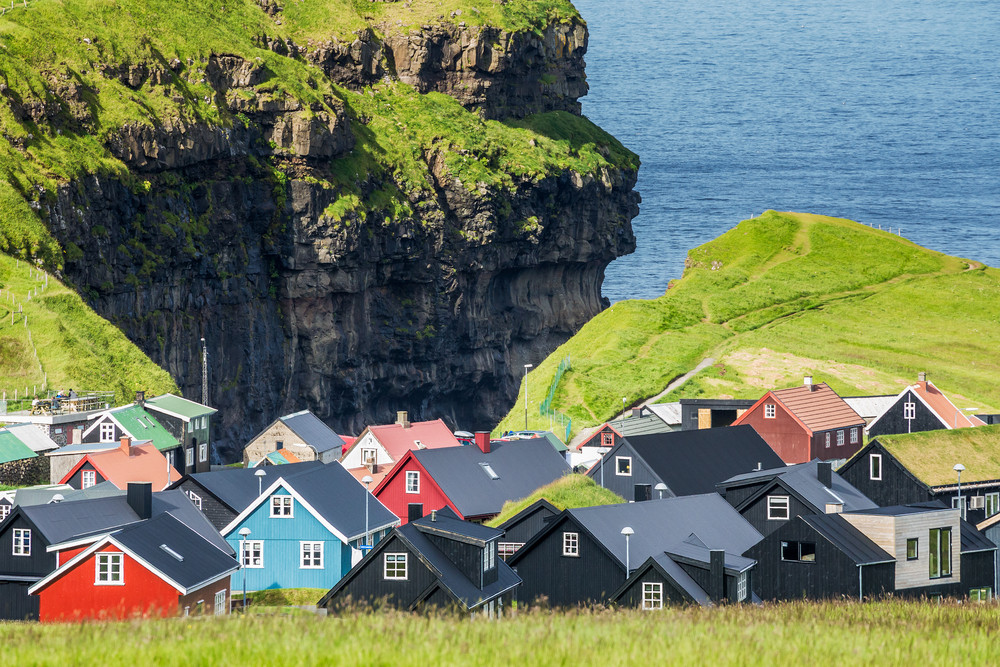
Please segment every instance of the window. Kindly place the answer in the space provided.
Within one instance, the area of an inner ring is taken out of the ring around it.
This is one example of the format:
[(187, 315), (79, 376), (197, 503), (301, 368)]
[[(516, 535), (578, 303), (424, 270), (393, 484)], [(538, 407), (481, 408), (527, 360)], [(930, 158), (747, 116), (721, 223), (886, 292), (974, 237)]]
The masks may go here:
[(663, 605), (662, 583), (658, 582), (643, 582), (642, 597), (642, 610), (662, 609)]
[[(985, 494), (985, 512), (987, 518), (1000, 512), (1000, 493), (995, 492)], [(0, 519), (2, 519), (2, 510), (0, 510)]]
[(276, 495), (271, 497), (270, 512), (270, 517), (285, 518), (293, 518), (293, 498), (288, 495)]
[(616, 474), (619, 476), (631, 476), (631, 464), (632, 460), (631, 457), (616, 456)]
[(12, 555), (17, 556), (31, 556), (31, 529), (14, 529), (13, 531), (13, 544)]
[(939, 528), (929, 530), (929, 575), (931, 579), (951, 576), (951, 528)]
[(859, 431), (858, 427), (852, 427), (850, 431), (850, 444), (858, 444)]
[(186, 453), (185, 460), (186, 466), (190, 467), (194, 465), (194, 447), (190, 447), (186, 449)]
[(869, 454), (870, 478), (872, 480), (878, 481), (882, 479), (881, 454)]
[(776, 418), (776, 408), (775, 404), (765, 404), (764, 409), (764, 417), (767, 419), (772, 419)]
[(196, 508), (200, 510), (202, 509), (202, 499), (199, 495), (192, 491), (189, 491), (187, 495)]
[(243, 567), (250, 568), (263, 568), (263, 541), (240, 541), (241, 562)]
[(96, 485), (96, 472), (92, 470), (85, 470), (81, 472), (81, 488), (86, 489)]
[(100, 440), (103, 442), (112, 442), (115, 438), (115, 425), (110, 422), (105, 422), (100, 425)]
[(2, 521), (10, 514), (11, 510), (11, 505), (5, 504), (0, 504), (0, 521)]
[(222, 615), (226, 613), (226, 603), (227, 595), (226, 590), (222, 590), (215, 593), (214, 604), (214, 615)]
[(845, 445), (845, 433), (842, 429), (837, 431), (837, 446), (839, 447)]
[(506, 561), (508, 557), (512, 556), (515, 553), (525, 544), (523, 543), (500, 542), (498, 545), (498, 554), (500, 558)]
[(208, 443), (201, 443), (199, 446), (199, 461), (204, 462), (208, 460)]
[(563, 532), (563, 543), (562, 556), (579, 557), (579, 537), (577, 532)]
[(915, 402), (906, 402), (904, 405), (904, 419), (911, 420), (915, 419)]
[(301, 562), (300, 567), (304, 569), (323, 569), (323, 550), (324, 544), (321, 542), (300, 542), (301, 552)]
[(906, 542), (906, 557), (907, 561), (917, 560), (919, 556), (918, 545), (918, 538), (908, 538)]
[(123, 585), (123, 553), (98, 553), (96, 556), (96, 562), (95, 585)]
[(407, 579), (407, 553), (386, 553), (384, 556), (384, 579), (389, 580), (403, 580)]
[(419, 471), (407, 471), (405, 481), (406, 486), (405, 489), (406, 493), (411, 494), (418, 494), (420, 489), (420, 475)]
[(983, 602), (989, 602), (992, 597), (992, 589), (989, 587), (979, 588), (971, 589), (969, 595), (970, 601)]
[(828, 431), (825, 435), (825, 447), (828, 448), (831, 446), (831, 435)]
[(361, 451), (362, 460), (362, 464), (366, 466), (371, 465), (376, 465), (377, 459), (377, 450), (373, 448), (363, 448)]
[(745, 571), (739, 574), (737, 580), (737, 601), (740, 602), (747, 600), (748, 588), (748, 573)]
[(613, 440), (613, 434), (607, 432), (602, 434), (601, 441), (601, 447), (612, 447), (614, 443)]
[(768, 496), (768, 520), (785, 520), (789, 519), (789, 496)]
[(786, 541), (781, 541), (781, 558), (783, 561), (802, 562), (815, 562), (816, 558), (816, 548), (814, 542)]

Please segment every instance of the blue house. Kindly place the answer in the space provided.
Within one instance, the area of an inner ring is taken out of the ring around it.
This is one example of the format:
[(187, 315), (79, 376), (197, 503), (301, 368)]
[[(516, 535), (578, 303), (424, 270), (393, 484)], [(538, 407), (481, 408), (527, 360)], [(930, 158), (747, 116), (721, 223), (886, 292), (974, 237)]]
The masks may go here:
[(390, 532), (400, 521), (336, 461), (292, 477), (277, 479), (220, 532), (239, 555), (243, 569), (232, 576), (233, 591), (242, 591), (245, 579), (247, 591), (277, 588), (330, 588), (340, 580), (362, 556), (364, 551)]

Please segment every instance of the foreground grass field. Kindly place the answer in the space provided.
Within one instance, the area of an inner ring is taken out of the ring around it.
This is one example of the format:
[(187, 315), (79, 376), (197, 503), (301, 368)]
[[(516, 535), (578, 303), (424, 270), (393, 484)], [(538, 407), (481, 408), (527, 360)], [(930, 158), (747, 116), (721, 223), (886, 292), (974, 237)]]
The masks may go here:
[[(529, 413), (536, 418), (529, 428), (547, 428), (548, 419), (537, 415), (539, 405), (560, 361), (571, 355), (573, 368), (563, 376), (553, 406), (573, 417), (573, 429), (598, 424), (621, 412), (623, 396), (633, 406), (663, 391), (670, 381), (709, 357), (716, 361), (679, 389), (659, 399), (740, 397), (759, 398), (767, 388), (799, 385), (807, 373), (844, 395), (897, 393), (923, 369), (946, 394), (988, 413), (1000, 405), (1000, 359), (994, 353), (1000, 343), (1000, 314), (988, 305), (1000, 299), (1000, 274), (998, 270), (922, 248), (902, 238), (847, 220), (807, 214), (768, 211), (689, 253), (685, 274), (659, 299), (618, 302), (599, 315), (529, 374)], [(523, 392), (498, 430), (523, 427)]]
[(0, 654), (5, 664), (62, 665), (70, 664), (245, 665), (492, 665), (496, 664), (553, 665), (698, 665), (731, 664), (749, 665), (914, 664), (996, 664), (1000, 612), (995, 605), (935, 605), (927, 603), (884, 602), (868, 604), (848, 603), (767, 605), (763, 607), (681, 608), (656, 612), (616, 611), (523, 614), (497, 622), (445, 616), (425, 617), (394, 613), (362, 613), (329, 618), (280, 615), (81, 625), (14, 624), (0, 627), (3, 637)]

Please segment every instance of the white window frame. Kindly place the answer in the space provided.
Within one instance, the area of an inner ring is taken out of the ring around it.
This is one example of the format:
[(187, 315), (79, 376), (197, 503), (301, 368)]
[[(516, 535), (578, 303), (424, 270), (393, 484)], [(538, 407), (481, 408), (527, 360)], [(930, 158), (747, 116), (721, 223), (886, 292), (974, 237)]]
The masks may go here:
[(985, 493), (984, 506), (986, 517), (990, 517), (1000, 512), (1000, 493), (996, 492)]
[(194, 447), (185, 448), (185, 463), (188, 468), (194, 465)]
[(766, 403), (764, 406), (764, 419), (776, 419), (776, 404), (772, 403)]
[(243, 568), (264, 568), (264, 560), (263, 556), (264, 542), (260, 540), (240, 540), (240, 561)]
[(115, 432), (115, 424), (110, 421), (106, 421), (100, 424), (99, 430), (100, 440), (102, 442), (110, 442), (115, 440), (114, 436)]
[(188, 491), (188, 496), (191, 501), (197, 509), (202, 510), (202, 498), (197, 494), (193, 491)]
[(915, 409), (916, 405), (915, 402), (905, 402), (904, 405), (904, 419), (911, 420), (915, 419)]
[[(98, 552), (95, 556), (95, 586), (124, 586), (124, 554), (120, 552)], [(102, 565), (106, 568), (102, 574)]]
[(324, 569), (324, 543), (313, 541), (300, 541), (300, 569)]
[(208, 443), (199, 443), (199, 461), (204, 462), (208, 460)]
[[(790, 520), (790, 500), (789, 496), (768, 496), (767, 501), (767, 515), (768, 520)], [(775, 516), (776, 512), (783, 512), (784, 516)]]
[(214, 615), (224, 615), (226, 612), (227, 590), (223, 589), (215, 593), (214, 604)]
[(96, 485), (96, 471), (92, 470), (82, 470), (81, 473), (81, 489), (86, 489)]
[(747, 571), (742, 571), (737, 577), (737, 592), (736, 597), (738, 602), (742, 602), (746, 600), (748, 595), (748, 575)]
[(292, 495), (272, 495), (269, 502), (270, 506), (270, 518), (294, 518), (294, 501)]
[(663, 584), (660, 582), (642, 582), (642, 599), (641, 608), (644, 610), (654, 610), (663, 608)]
[(579, 557), (579, 534), (576, 532), (563, 532), (563, 536), (562, 555), (566, 557)]
[[(632, 456), (615, 456), (615, 472), (617, 476), (632, 476)], [(621, 462), (626, 462), (627, 466), (627, 470), (622, 473), (621, 466)]]
[(844, 446), (845, 442), (845, 433), (843, 429), (839, 429), (841, 430), (837, 430), (837, 446), (839, 447)]
[(850, 431), (850, 444), (857, 444), (859, 437), (859, 431), (858, 427), (852, 427)]
[(407, 580), (408, 576), (408, 553), (385, 553), (383, 559), (383, 578), (386, 580)]
[(420, 471), (408, 470), (405, 477), (405, 492), (408, 494), (420, 494)]
[(882, 481), (882, 458), (881, 454), (869, 454), (869, 472), (870, 480), (877, 481)]
[(31, 557), (31, 547), (32, 537), (30, 529), (24, 529), (14, 528), (12, 536), (12, 555), (16, 556)]

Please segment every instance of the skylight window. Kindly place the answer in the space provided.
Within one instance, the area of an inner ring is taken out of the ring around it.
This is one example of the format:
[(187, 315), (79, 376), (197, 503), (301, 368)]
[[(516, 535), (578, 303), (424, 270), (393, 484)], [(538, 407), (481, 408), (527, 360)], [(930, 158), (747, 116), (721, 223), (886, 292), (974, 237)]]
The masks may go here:
[(169, 547), (165, 544), (161, 544), (159, 548), (177, 560), (183, 562), (184, 558), (178, 553)]
[(496, 480), (500, 478), (498, 474), (494, 471), (490, 464), (484, 462), (478, 463), (484, 471), (492, 480)]

